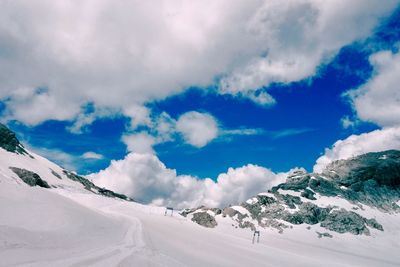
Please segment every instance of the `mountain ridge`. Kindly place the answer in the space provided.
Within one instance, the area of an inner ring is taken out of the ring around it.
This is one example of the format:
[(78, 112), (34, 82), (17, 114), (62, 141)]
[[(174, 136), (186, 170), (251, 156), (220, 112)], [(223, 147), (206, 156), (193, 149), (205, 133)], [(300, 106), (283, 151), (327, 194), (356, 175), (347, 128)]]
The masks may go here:
[[(240, 204), (236, 208), (228, 207), (220, 209), (211, 209), (204, 207), (184, 210), (181, 215), (185, 216), (197, 214), (192, 220), (197, 223), (206, 227), (215, 227), (219, 217), (229, 217), (241, 228), (249, 228), (254, 231), (259, 228), (271, 227), (277, 229), (280, 233), (294, 225), (318, 225), (324, 229), (339, 233), (349, 233), (357, 235), (363, 234), (370, 235), (370, 230), (384, 231), (384, 226), (369, 214), (361, 211), (368, 209), (373, 209), (382, 213), (395, 214), (400, 213), (400, 151), (392, 150), (379, 152), (373, 152), (365, 154), (346, 160), (335, 161), (328, 165), (322, 173), (310, 173), (300, 170), (295, 171), (288, 175), (286, 182), (273, 187), (265, 193), (261, 193)], [(334, 201), (340, 201), (342, 205), (336, 205)], [(321, 203), (321, 199), (327, 201), (332, 203)]]

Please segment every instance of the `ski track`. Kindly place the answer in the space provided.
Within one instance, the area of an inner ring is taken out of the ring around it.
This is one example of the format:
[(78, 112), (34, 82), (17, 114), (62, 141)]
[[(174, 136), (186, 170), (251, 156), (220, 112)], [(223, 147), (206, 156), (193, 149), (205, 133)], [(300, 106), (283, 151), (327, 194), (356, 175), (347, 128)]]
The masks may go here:
[[(281, 235), (280, 241), (287, 246), (275, 245), (273, 241), (277, 236), (271, 236), (264, 242), (263, 237), (259, 244), (252, 245), (248, 237), (214, 229), (207, 229), (199, 226), (178, 215), (172, 216), (164, 216), (161, 208), (147, 208), (138, 204), (125, 202), (74, 192), (63, 195), (79, 203), (85, 203), (85, 207), (95, 211), (109, 218), (117, 219), (125, 230), (123, 238), (105, 247), (94, 249), (85, 249), (76, 254), (48, 261), (40, 260), (21, 263), (17, 266), (69, 266), (73, 267), (94, 266), (243, 266), (243, 262), (248, 262), (250, 266), (322, 266), (350, 266), (345, 262), (352, 262), (351, 266), (365, 266), (369, 265), (392, 266), (398, 266), (398, 262), (381, 259), (366, 255), (361, 255), (340, 249), (330, 248), (286, 238)], [(322, 250), (329, 254), (331, 258), (338, 258), (343, 260), (324, 262), (319, 255)], [(213, 252), (221, 253), (224, 257), (216, 257), (209, 254)], [(315, 252), (315, 258), (310, 254), (303, 251), (311, 251)], [(302, 247), (298, 250), (292, 248)]]

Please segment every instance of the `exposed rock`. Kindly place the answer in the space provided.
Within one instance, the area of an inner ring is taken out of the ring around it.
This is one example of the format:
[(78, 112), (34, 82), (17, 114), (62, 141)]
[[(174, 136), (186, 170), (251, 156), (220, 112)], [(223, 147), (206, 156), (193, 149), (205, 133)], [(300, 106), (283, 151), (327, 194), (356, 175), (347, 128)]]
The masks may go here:
[(10, 130), (4, 125), (0, 123), (0, 147), (10, 152), (11, 152), (19, 154), (24, 154), (28, 155), (28, 154), (22, 145), (17, 138), (15, 134), (15, 133)]
[(76, 181), (82, 184), (86, 190), (108, 197), (118, 198), (123, 200), (132, 201), (134, 200), (122, 194), (116, 193), (110, 190), (103, 188), (101, 188), (95, 185), (90, 181), (85, 178), (74, 173), (69, 171), (63, 170), (63, 173), (70, 179), (74, 181)]
[(58, 173), (51, 169), (50, 168), (51, 173), (56, 177), (59, 179), (63, 179), (62, 178)]
[(300, 207), (300, 211), (297, 213), (300, 213), (304, 219), (305, 224), (310, 224), (312, 225), (322, 221), (325, 220), (331, 209), (332, 208), (322, 208), (312, 203), (308, 202), (307, 203), (303, 203)]
[(317, 235), (318, 233), (318, 238), (327, 237), (331, 238), (334, 237), (330, 234), (326, 232), (325, 233), (321, 233), (316, 231)]
[(352, 211), (346, 211), (345, 209), (335, 210), (330, 213), (323, 222), (322, 221), (320, 226), (339, 233), (344, 233), (348, 232), (356, 235), (363, 234), (369, 235), (369, 231), (365, 224), (365, 218), (356, 213)]
[(378, 230), (383, 231), (384, 231), (383, 226), (376, 221), (376, 220), (372, 218), (370, 219), (366, 219), (365, 221), (367, 225)]
[(302, 204), (301, 198), (297, 196), (293, 196), (288, 194), (279, 194), (275, 193), (275, 196), (278, 201), (282, 201), (283, 202), (291, 209), (295, 209), (296, 207), (296, 205), (298, 205)]
[(316, 194), (312, 191), (306, 188), (307, 189), (305, 189), (301, 192), (301, 196), (308, 199), (312, 200), (316, 200), (315, 195)]
[(17, 174), (20, 179), (27, 184), (31, 186), (39, 186), (45, 188), (50, 188), (50, 187), (46, 181), (42, 180), (40, 176), (37, 174), (28, 170), (15, 167), (8, 167), (16, 174)]
[(196, 223), (205, 227), (212, 228), (213, 228), (218, 225), (215, 219), (215, 218), (206, 212), (197, 212), (193, 214), (192, 221), (196, 222)]
[(185, 209), (183, 209), (179, 214), (185, 217), (187, 217), (187, 215), (196, 211), (197, 210), (199, 209), (197, 208), (190, 208), (192, 209), (187, 208)]
[(394, 150), (389, 150), (383, 152), (369, 153), (347, 160), (339, 160), (334, 162), (327, 166), (327, 167), (323, 174), (333, 178), (339, 184), (347, 187), (351, 186), (355, 186), (360, 183), (370, 180), (375, 181), (380, 186), (387, 186), (393, 188), (398, 188), (400, 185), (400, 151)]
[(240, 213), (236, 210), (230, 207), (226, 207), (228, 208), (223, 209), (222, 214), (223, 217), (229, 216), (230, 217), (234, 217), (236, 215)]
[(239, 223), (239, 227), (242, 228), (250, 228), (253, 232), (254, 230), (255, 232), (256, 228), (253, 223), (252, 223), (248, 221), (242, 221)]
[[(395, 213), (400, 212), (398, 201), (400, 201), (400, 151), (391, 150), (377, 153), (370, 153), (347, 160), (342, 160), (331, 163), (322, 174), (312, 173), (310, 174), (304, 171), (296, 171), (287, 177), (287, 181), (274, 187), (267, 193), (263, 193), (256, 196), (250, 201), (239, 204), (251, 215), (243, 214), (231, 207), (226, 208), (222, 210), (222, 217), (230, 217), (241, 227), (253, 229), (257, 227), (269, 227), (276, 228), (279, 232), (298, 224), (318, 225), (332, 231), (339, 233), (349, 233), (357, 235), (363, 234), (369, 235), (371, 229), (384, 230), (383, 226), (376, 220), (363, 217), (356, 212), (363, 210), (365, 205), (387, 213)], [(344, 199), (353, 204), (348, 210), (335, 206), (318, 206), (316, 200), (320, 197), (335, 197), (334, 201), (338, 198)], [(193, 209), (188, 213), (210, 210), (202, 206), (201, 210)], [(330, 237), (328, 233), (320, 233), (320, 237)]]

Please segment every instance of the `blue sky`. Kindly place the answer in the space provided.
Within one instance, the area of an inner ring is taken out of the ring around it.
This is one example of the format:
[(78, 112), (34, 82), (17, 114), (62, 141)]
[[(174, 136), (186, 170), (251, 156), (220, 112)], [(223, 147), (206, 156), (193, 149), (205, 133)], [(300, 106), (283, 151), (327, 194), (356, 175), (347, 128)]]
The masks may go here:
[(124, 194), (142, 202), (161, 206), (192, 207), (203, 205), (218, 207), (241, 202), (282, 182), (295, 167), (303, 167), (308, 171), (322, 172), (328, 163), (369, 152), (400, 148), (400, 0), (326, 0), (287, 0), (219, 0), (89, 1), (85, 2), (38, 0), (34, 1), (3, 1), (0, 12), (0, 121), (8, 125), (29, 149), (63, 166), (86, 176), (99, 186)]
[[(346, 116), (354, 119), (354, 112), (349, 101), (343, 94), (366, 83), (373, 74), (373, 68), (368, 60), (370, 55), (381, 50), (391, 50), (396, 52), (398, 48), (397, 43), (400, 35), (399, 12), (395, 13), (388, 18), (381, 19), (369, 36), (348, 44), (341, 48), (333, 58), (320, 64), (314, 74), (298, 81), (287, 83), (279, 82), (268, 84), (260, 89), (269, 93), (276, 101), (274, 105), (262, 106), (248, 99), (229, 94), (219, 94), (216, 89), (217, 83), (202, 87), (191, 86), (179, 93), (164, 98), (146, 102), (146, 106), (154, 117), (165, 111), (175, 120), (188, 111), (196, 111), (211, 114), (216, 120), (222, 129), (228, 130), (237, 129), (256, 129), (259, 133), (251, 135), (221, 135), (202, 147), (196, 147), (182, 141), (182, 137), (155, 145), (154, 149), (159, 159), (169, 168), (176, 169), (178, 174), (186, 174), (199, 177), (210, 177), (215, 179), (219, 173), (225, 172), (229, 167), (239, 167), (249, 163), (255, 164), (269, 168), (276, 172), (286, 171), (297, 166), (311, 171), (316, 159), (324, 153), (324, 149), (330, 147), (337, 140), (346, 138), (350, 135), (368, 132), (380, 128), (377, 124), (361, 121), (354, 127), (344, 128), (340, 120)], [(66, 129), (73, 122), (60, 120), (46, 120), (34, 126), (25, 125), (17, 120), (11, 120), (7, 123), (16, 131), (20, 139), (39, 151), (43, 148), (68, 154), (72, 158), (54, 157), (55, 161), (76, 169), (79, 173), (86, 174), (106, 168), (112, 159), (123, 159), (127, 152), (126, 146), (121, 139), (129, 124), (129, 118), (121, 114), (109, 117), (99, 118), (85, 128), (82, 134), (72, 133)], [(79, 157), (87, 151), (95, 152), (105, 157), (101, 159), (86, 159)], [(130, 132), (139, 132), (147, 127), (142, 127)], [(2, 107), (4, 114), (5, 108), (3, 100)]]

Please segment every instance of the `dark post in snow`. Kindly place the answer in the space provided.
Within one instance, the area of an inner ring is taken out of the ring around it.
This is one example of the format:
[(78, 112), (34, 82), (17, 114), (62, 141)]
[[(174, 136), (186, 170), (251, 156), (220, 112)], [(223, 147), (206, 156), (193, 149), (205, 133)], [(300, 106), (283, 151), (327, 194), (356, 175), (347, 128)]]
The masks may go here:
[(173, 210), (175, 210), (171, 207), (166, 207), (165, 213), (164, 216), (166, 216), (168, 211), (171, 211), (171, 216), (173, 216)]
[(254, 245), (256, 234), (257, 236), (257, 243), (259, 243), (260, 233), (260, 231), (254, 231), (253, 236), (252, 242)]

